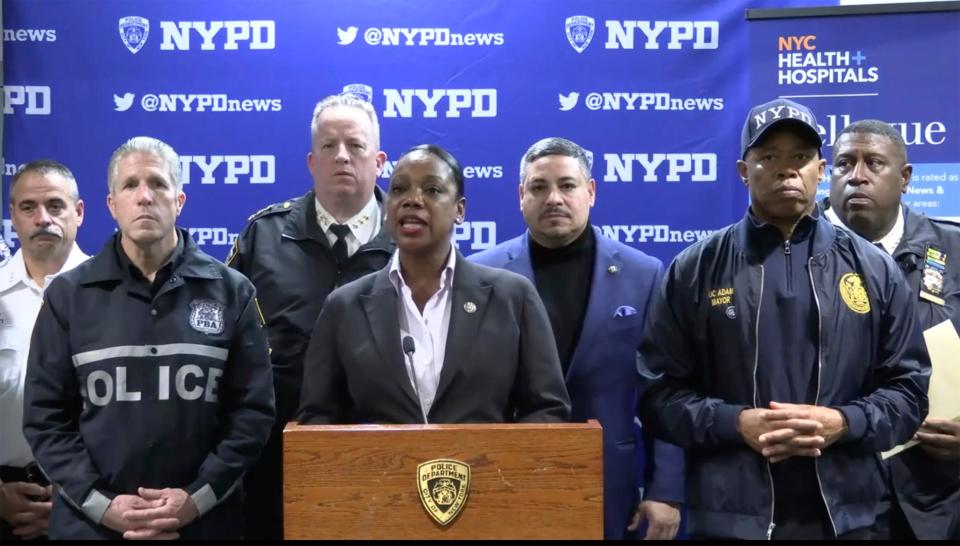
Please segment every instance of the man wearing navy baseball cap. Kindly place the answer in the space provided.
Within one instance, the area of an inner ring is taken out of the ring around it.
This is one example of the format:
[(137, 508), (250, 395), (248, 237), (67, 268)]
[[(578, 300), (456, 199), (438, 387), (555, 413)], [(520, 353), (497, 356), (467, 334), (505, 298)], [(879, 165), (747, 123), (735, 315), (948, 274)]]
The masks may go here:
[(907, 441), (926, 415), (930, 364), (914, 314), (914, 302), (895, 263), (870, 243), (820, 217), (815, 204), (816, 188), (824, 173), (819, 126), (810, 108), (779, 98), (752, 108), (743, 125), (738, 173), (750, 192), (750, 205), (743, 219), (684, 250), (672, 263), (654, 302), (641, 350), (642, 374), (651, 383), (641, 403), (642, 421), (663, 439), (687, 448), (688, 532), (695, 537), (758, 539), (868, 538), (886, 487), (876, 454)]

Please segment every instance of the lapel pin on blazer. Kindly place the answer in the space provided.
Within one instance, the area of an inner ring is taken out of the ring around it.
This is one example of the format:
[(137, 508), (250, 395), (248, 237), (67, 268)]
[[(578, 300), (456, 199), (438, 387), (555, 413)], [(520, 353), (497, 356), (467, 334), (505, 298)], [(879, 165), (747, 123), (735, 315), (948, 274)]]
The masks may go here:
[(619, 269), (616, 265), (612, 265), (607, 268), (608, 273), (612, 275), (617, 274), (619, 270)]
[(635, 315), (637, 314), (637, 310), (631, 306), (625, 305), (617, 308), (615, 312), (614, 317), (625, 317)]
[(477, 307), (475, 303), (471, 301), (467, 301), (469, 302), (464, 303), (463, 307), (466, 312), (469, 313), (474, 313), (477, 309)]

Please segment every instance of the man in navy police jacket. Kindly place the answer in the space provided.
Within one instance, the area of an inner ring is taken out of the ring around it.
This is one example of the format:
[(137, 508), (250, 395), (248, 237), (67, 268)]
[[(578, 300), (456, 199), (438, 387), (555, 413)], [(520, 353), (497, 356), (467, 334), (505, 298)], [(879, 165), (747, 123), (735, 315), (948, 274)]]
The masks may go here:
[(174, 225), (186, 198), (179, 185), (179, 161), (171, 147), (155, 139), (137, 136), (116, 150), (110, 162), (108, 205), (120, 228), (98, 255), (54, 281), (48, 289), (33, 335), (25, 383), (24, 432), (38, 463), (56, 490), (49, 528), (49, 538), (241, 538), (242, 475), (256, 461), (269, 434), (274, 416), (274, 394), (265, 333), (252, 286), (246, 278), (199, 250), (186, 231)]

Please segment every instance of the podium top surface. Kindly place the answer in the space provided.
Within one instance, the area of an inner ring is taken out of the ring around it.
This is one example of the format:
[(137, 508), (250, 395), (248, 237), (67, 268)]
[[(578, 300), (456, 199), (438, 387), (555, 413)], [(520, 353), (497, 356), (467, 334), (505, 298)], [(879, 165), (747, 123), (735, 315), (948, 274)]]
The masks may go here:
[(538, 429), (557, 430), (589, 430), (602, 428), (598, 421), (590, 420), (584, 423), (498, 423), (454, 424), (348, 424), (326, 425), (303, 425), (292, 422), (288, 423), (284, 429), (284, 433), (327, 431), (347, 432), (352, 431), (432, 431), (445, 431), (466, 429), (483, 431)]

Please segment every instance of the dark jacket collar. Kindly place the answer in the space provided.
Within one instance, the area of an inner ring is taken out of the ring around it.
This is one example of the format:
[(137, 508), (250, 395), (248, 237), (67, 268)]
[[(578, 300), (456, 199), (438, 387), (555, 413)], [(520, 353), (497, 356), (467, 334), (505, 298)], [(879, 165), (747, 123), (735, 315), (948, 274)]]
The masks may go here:
[[(175, 273), (182, 276), (206, 279), (218, 279), (222, 277), (213, 258), (200, 251), (187, 230), (177, 227), (178, 236), (183, 243), (182, 254), (174, 268)], [(123, 271), (122, 261), (118, 255), (120, 232), (118, 231), (109, 238), (100, 252), (90, 260), (90, 265), (81, 282), (87, 284), (109, 281), (121, 282), (129, 275)]]
[(932, 241), (936, 241), (938, 237), (931, 226), (929, 219), (922, 213), (912, 211), (905, 205), (901, 205), (904, 219), (904, 232), (900, 242), (894, 252), (894, 257), (909, 253), (920, 256), (924, 255), (926, 244)]
[[(765, 246), (759, 244), (757, 236), (759, 231), (767, 229), (767, 227), (757, 226), (748, 208), (741, 220), (734, 225), (734, 239), (737, 245), (746, 256), (749, 262), (754, 263), (762, 261), (765, 256)], [(813, 211), (803, 221), (809, 221), (813, 223), (812, 230), (812, 254), (815, 258), (819, 257), (829, 249), (836, 239), (837, 230), (830, 221), (823, 217), (818, 208), (814, 207)]]

